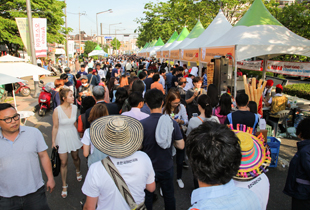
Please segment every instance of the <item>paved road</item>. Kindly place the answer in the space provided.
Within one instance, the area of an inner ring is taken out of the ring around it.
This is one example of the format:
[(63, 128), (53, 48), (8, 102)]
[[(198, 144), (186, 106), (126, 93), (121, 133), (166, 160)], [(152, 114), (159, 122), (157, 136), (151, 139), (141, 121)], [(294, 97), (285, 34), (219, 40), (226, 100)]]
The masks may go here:
[[(280, 156), (282, 161), (279, 161), (277, 168), (269, 168), (267, 175), (270, 181), (270, 193), (268, 206), (267, 210), (283, 210), (290, 209), (291, 201), (290, 197), (286, 196), (282, 192), (285, 182), (288, 169), (287, 165), (290, 160), (296, 151), (296, 144), (297, 140), (282, 139), (282, 142), (280, 150)], [(81, 166), (81, 172), (83, 176), (83, 182), (77, 182), (75, 173), (75, 169), (72, 160), (69, 156), (68, 167), (68, 196), (65, 200), (60, 196), (61, 192), (61, 176), (55, 177), (56, 185), (55, 191), (51, 194), (47, 193), (48, 203), (52, 210), (68, 210), (81, 209), (80, 201), (85, 202), (85, 196), (82, 194), (81, 189), (87, 171), (86, 160), (83, 156), (80, 150)], [(183, 172), (183, 180), (185, 184), (185, 189), (179, 189), (175, 181), (175, 193), (177, 208), (179, 210), (188, 209), (190, 206), (190, 194), (193, 189), (192, 174), (190, 169), (185, 169)], [(46, 116), (41, 117), (36, 114), (35, 116), (29, 118), (26, 125), (36, 127), (42, 132), (46, 142), (49, 147), (48, 152), (50, 155), (51, 151), (51, 141), (52, 121), (51, 112), (48, 112)], [(19, 110), (31, 110), (36, 103), (37, 100), (30, 97), (25, 98), (21, 97), (17, 97)], [(164, 206), (162, 197), (158, 196), (158, 200), (154, 204), (154, 210), (162, 210)], [(52, 81), (54, 78), (47, 77), (44, 81)], [(159, 196), (158, 186), (156, 191)], [(46, 178), (43, 171), (44, 181)]]

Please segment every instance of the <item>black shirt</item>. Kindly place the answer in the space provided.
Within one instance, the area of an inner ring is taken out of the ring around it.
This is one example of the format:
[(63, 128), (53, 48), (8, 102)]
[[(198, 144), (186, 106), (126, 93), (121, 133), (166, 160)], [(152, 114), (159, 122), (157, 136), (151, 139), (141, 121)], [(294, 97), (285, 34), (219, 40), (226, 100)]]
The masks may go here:
[[(239, 110), (232, 113), (233, 128), (236, 129), (237, 129), (237, 124), (242, 124), (247, 126), (253, 128), (255, 121), (255, 114), (249, 111), (241, 111)], [(230, 124), (230, 123), (227, 117), (224, 124)]]
[[(117, 105), (118, 104), (112, 103), (106, 103), (103, 101), (98, 102), (96, 103), (104, 103), (107, 107), (109, 114), (110, 115), (119, 115), (119, 109)], [(86, 123), (85, 128), (90, 128), (90, 123), (88, 121), (89, 115), (90, 117), (90, 112), (92, 108), (92, 107), (88, 109), (87, 109), (85, 113), (85, 116), (87, 120), (86, 119)]]
[(155, 137), (156, 128), (160, 117), (163, 115), (159, 113), (153, 113), (148, 117), (140, 121), (142, 123), (144, 130), (143, 148), (142, 150), (146, 153), (147, 153), (151, 160), (153, 165), (154, 171), (166, 171), (172, 168), (173, 166), (172, 149), (173, 141), (178, 140), (182, 140), (183, 138), (180, 128), (177, 122), (173, 120), (173, 124), (174, 128), (172, 135), (171, 141), (172, 141), (170, 148), (164, 149), (161, 148), (157, 143)]
[(172, 77), (171, 85), (172, 87), (176, 87), (175, 84), (175, 82), (178, 82), (178, 78), (174, 75)]
[(147, 77), (144, 81), (144, 82), (146, 86), (146, 90), (149, 90), (152, 83), (154, 82), (152, 78), (150, 76), (148, 79)]

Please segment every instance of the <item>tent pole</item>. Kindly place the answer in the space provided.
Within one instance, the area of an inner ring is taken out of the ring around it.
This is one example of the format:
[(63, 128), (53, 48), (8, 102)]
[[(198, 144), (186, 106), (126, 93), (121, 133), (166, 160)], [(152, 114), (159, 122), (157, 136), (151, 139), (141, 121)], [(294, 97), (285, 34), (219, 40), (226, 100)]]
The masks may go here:
[(201, 63), (200, 56), (200, 47), (199, 49), (198, 53), (199, 51), (198, 55), (199, 69), (199, 76), (202, 77), (203, 76), (202, 67), (203, 69), (203, 64)]
[(262, 79), (265, 80), (266, 76), (266, 69), (267, 59), (267, 55), (264, 56), (263, 65), (263, 70)]
[(14, 103), (16, 111), (17, 111), (17, 106), (16, 102), (15, 93), (14, 85), (12, 82), (12, 86), (13, 90), (12, 92), (14, 100)]
[(237, 55), (236, 57), (237, 49), (236, 51), (237, 46), (235, 46), (235, 52), (234, 63), (235, 67), (234, 78), (234, 99), (236, 99), (237, 93), (237, 58), (236, 60)]

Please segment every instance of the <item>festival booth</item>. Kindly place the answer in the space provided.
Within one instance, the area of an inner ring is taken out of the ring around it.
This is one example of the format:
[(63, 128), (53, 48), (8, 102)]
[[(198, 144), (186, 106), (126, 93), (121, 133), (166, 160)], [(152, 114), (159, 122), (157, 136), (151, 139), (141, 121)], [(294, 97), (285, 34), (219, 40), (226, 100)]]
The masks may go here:
[(150, 44), (148, 41), (143, 48), (139, 53), (138, 55), (141, 57), (145, 57), (146, 54), (145, 53), (146, 50)]
[(161, 38), (159, 36), (159, 38), (152, 48), (149, 50), (150, 54), (150, 57), (152, 57), (156, 55), (156, 51), (160, 49), (161, 47), (165, 45)]
[[(257, 57), (264, 59), (263, 72), (263, 78), (265, 77), (266, 65), (265, 66), (267, 59), (283, 54), (295, 54), (307, 56), (310, 56), (310, 41), (302, 37), (297, 35), (282, 25), (278, 20), (274, 18), (266, 8), (261, 0), (255, 0), (244, 16), (240, 19), (236, 25), (218, 39), (204, 47), (200, 48), (201, 52), (199, 58), (201, 62), (209, 63), (216, 56), (225, 56), (233, 59), (235, 69), (234, 76), (234, 87), (236, 87), (237, 77), (237, 61), (241, 61), (248, 58)], [(236, 96), (237, 88), (234, 88), (234, 95)]]
[(179, 44), (188, 36), (189, 32), (187, 28), (185, 27), (184, 27), (179, 35), (173, 43), (167, 47), (161, 49), (163, 57), (163, 58), (167, 58), (170, 59), (170, 49), (171, 49), (178, 45)]
[(181, 51), (181, 49), (189, 45), (199, 37), (204, 31), (205, 30), (200, 21), (199, 19), (198, 21), (192, 30), (189, 34), (181, 43), (170, 49), (170, 59), (181, 60), (182, 60), (184, 53), (184, 51)]
[(166, 44), (156, 51), (156, 57), (159, 58), (165, 58), (162, 53), (162, 49), (164, 49), (168, 47), (177, 39), (178, 35), (177, 31), (174, 31), (174, 32), (167, 42), (166, 43)]
[(104, 52), (100, 46), (98, 44), (93, 51), (88, 54), (88, 57), (95, 56), (102, 56), (107, 57), (108, 55), (108, 53)]
[(202, 34), (191, 43), (186, 46), (180, 48), (181, 50), (181, 58), (180, 58), (182, 61), (199, 62), (199, 48), (209, 46), (207, 45), (211, 43), (214, 41), (219, 38), (220, 35), (224, 34), (232, 28), (231, 24), (228, 21), (221, 10), (219, 12), (212, 22)]
[(149, 46), (145, 51), (145, 56), (143, 57), (150, 58), (151, 57), (150, 54), (151, 49), (153, 48), (157, 41), (158, 40), (153, 40), (152, 43), (151, 41)]

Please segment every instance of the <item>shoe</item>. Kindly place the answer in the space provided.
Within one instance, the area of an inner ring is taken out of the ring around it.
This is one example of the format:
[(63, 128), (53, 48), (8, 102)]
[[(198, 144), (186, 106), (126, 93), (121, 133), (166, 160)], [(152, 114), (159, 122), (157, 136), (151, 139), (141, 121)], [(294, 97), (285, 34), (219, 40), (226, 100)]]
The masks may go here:
[[(61, 194), (62, 198), (66, 198), (67, 196), (67, 191), (62, 191)], [(62, 186), (63, 189), (67, 189), (68, 187), (68, 185), (64, 186)]]
[(160, 195), (163, 197), (162, 189), (160, 187)]
[(189, 166), (184, 160), (183, 163), (183, 168), (189, 168)]
[(76, 171), (77, 179), (78, 182), (81, 182), (82, 180), (82, 176), (79, 170), (79, 172)]
[(183, 189), (184, 188), (184, 184), (182, 180), (183, 179), (177, 179), (177, 181), (179, 188)]

